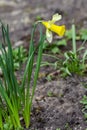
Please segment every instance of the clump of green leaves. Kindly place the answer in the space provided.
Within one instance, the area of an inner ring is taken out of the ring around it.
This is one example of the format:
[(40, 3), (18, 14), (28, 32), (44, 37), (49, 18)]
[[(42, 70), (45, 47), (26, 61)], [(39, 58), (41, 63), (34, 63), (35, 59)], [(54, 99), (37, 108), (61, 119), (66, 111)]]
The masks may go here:
[(83, 107), (82, 111), (86, 120), (87, 120), (87, 96), (85, 94), (80, 102), (82, 105), (83, 103)]
[[(14, 49), (12, 49), (13, 56), (14, 68), (16, 70), (18, 70), (25, 61), (26, 63), (27, 57), (27, 53), (26, 49), (22, 46), (20, 46)], [(4, 59), (4, 55), (2, 53), (1, 57), (2, 55), (2, 59)], [(8, 51), (6, 48), (4, 49), (7, 51)]]
[(59, 128), (55, 129), (58, 130), (62, 130)]
[(66, 123), (65, 125), (65, 129), (68, 130), (72, 130), (72, 129), (69, 125), (69, 123)]
[[(61, 69), (63, 73), (63, 76), (70, 75), (73, 73), (79, 74), (83, 74), (84, 70), (85, 72), (86, 67), (85, 60), (86, 62), (87, 56), (87, 51), (84, 46), (85, 42), (83, 42), (83, 43), (77, 50), (76, 41), (76, 35), (75, 26), (73, 23), (72, 28), (72, 50), (64, 53), (65, 59), (65, 61), (63, 63), (63, 67)], [(83, 49), (84, 50), (85, 50), (83, 53), (82, 57), (81, 55), (80, 55)], [(69, 37), (71, 38), (71, 32)]]
[(13, 56), (13, 58), (15, 70), (19, 69), (22, 63), (26, 62), (27, 58), (27, 50), (22, 46), (20, 46), (12, 50)]
[(61, 49), (58, 47), (62, 46), (66, 46), (67, 44), (66, 40), (64, 39), (60, 39), (62, 40), (56, 41), (52, 44), (47, 44), (49, 43), (45, 42), (43, 47), (43, 51), (46, 52), (53, 54), (57, 54), (61, 53)]
[[(49, 44), (45, 42), (43, 47), (44, 53), (46, 52), (51, 54), (49, 55), (50, 54), (44, 54), (47, 56), (53, 57), (56, 61), (54, 63), (44, 62), (43, 61), (42, 66), (47, 65), (52, 66), (56, 69), (60, 69), (62, 73), (61, 75), (64, 76), (75, 74), (83, 75), (85, 71), (87, 66), (86, 64), (87, 54), (87, 50), (85, 48), (84, 44), (86, 43), (87, 37), (87, 29), (81, 29), (77, 32), (76, 33), (75, 25), (73, 24), (71, 29), (67, 30), (66, 30), (65, 34), (65, 38), (59, 40), (54, 42), (53, 44)], [(68, 41), (69, 42), (69, 45), (71, 41), (72, 49), (64, 53), (61, 53), (61, 48), (62, 46), (66, 46), (67, 48), (67, 45)], [(82, 44), (80, 43), (81, 44), (79, 48), (77, 48), (77, 43), (75, 42), (79, 41), (77, 42), (81, 41), (80, 42), (82, 41)], [(64, 60), (59, 59), (58, 56), (59, 55), (61, 55), (63, 59)], [(84, 43), (83, 41), (84, 39)], [(65, 61), (64, 59), (65, 57)]]
[(71, 75), (73, 73), (81, 74), (83, 69), (82, 66), (81, 62), (77, 56), (76, 58), (76, 55), (71, 51), (67, 52), (64, 54), (64, 55), (66, 59), (63, 63), (63, 68), (60, 69), (65, 73), (62, 74), (66, 76), (67, 75)]
[[(28, 128), (30, 125), (30, 120), (31, 112), (32, 102), (34, 95), (36, 87), (38, 77), (40, 66), (42, 55), (43, 45), (45, 38), (46, 37), (42, 34), (42, 30), (40, 30), (40, 37), (37, 49), (34, 44), (34, 33), (36, 29), (37, 25), (38, 24), (35, 24), (32, 31), (30, 44), (29, 51), (29, 52), (25, 69), (23, 76), (20, 77), (22, 77), (22, 81), (21, 84), (19, 84), (16, 76), (15, 75), (14, 60), (13, 56), (13, 52), (11, 43), (9, 35), (9, 30), (8, 25), (6, 26), (2, 23), (0, 23), (0, 25), (2, 32), (2, 36), (3, 40), (1, 41), (0, 42), (0, 52), (1, 50), (0, 59), (0, 67), (2, 71), (3, 75), (3, 78), (0, 78), (0, 130), (22, 130), (23, 128), (21, 121), (21, 119), (23, 120), (26, 128)], [(34, 61), (35, 53), (36, 50), (37, 52), (37, 58), (36, 60), (37, 62), (34, 75), (32, 88), (30, 92), (30, 88), (31, 78), (32, 74)], [(8, 47), (6, 51), (5, 46), (7, 46)], [(20, 62), (21, 58), (20, 58), (19, 62)], [(19, 52), (21, 51), (20, 49)], [(18, 56), (20, 57), (20, 55)]]
[(49, 91), (47, 93), (48, 98), (49, 97), (53, 97), (54, 96), (53, 92)]
[(87, 29), (80, 29), (79, 33), (81, 41), (82, 40), (86, 40), (87, 38)]

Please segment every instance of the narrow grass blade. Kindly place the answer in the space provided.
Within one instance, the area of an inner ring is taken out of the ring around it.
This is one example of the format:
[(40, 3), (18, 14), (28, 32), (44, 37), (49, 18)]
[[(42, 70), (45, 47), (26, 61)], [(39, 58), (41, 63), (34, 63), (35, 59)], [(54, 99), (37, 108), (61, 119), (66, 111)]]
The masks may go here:
[(76, 55), (76, 36), (75, 25), (73, 23), (72, 28), (72, 41), (73, 47), (73, 51)]

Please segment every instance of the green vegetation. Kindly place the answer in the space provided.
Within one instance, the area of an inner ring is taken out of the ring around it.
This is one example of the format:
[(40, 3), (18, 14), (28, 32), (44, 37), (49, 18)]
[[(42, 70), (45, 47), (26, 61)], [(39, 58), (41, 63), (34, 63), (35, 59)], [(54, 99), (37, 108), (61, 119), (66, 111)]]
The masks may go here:
[(58, 130), (60, 130), (60, 128), (55, 129)]
[(67, 46), (67, 43), (65, 39), (61, 39), (60, 41), (56, 41), (52, 43), (54, 44), (48, 44), (46, 41), (43, 46), (43, 51), (46, 52), (53, 54), (60, 54), (61, 53), (61, 49), (59, 47), (63, 46)]
[(68, 130), (72, 130), (72, 128), (70, 128), (69, 123), (66, 123), (65, 125), (65, 129)]
[(87, 121), (87, 96), (85, 94), (80, 102), (82, 105), (83, 103), (83, 107), (82, 111), (84, 115), (84, 117)]
[[(27, 53), (26, 49), (22, 46), (19, 47), (14, 49), (12, 49), (13, 58), (14, 66), (15, 71), (16, 70), (20, 69), (22, 64), (26, 62), (27, 58)], [(4, 55), (3, 54), (1, 55), (2, 59), (4, 59)], [(7, 51), (8, 51), (6, 48), (4, 49)], [(4, 61), (3, 60), (3, 62), (4, 62)]]
[(21, 64), (25, 63), (27, 60), (27, 50), (22, 46), (17, 47), (19, 48), (12, 49), (13, 56), (14, 66), (15, 70), (18, 70), (21, 66)]
[[(83, 42), (83, 43), (77, 50), (76, 37), (75, 25), (72, 25), (72, 50), (69, 51), (64, 53), (65, 59), (65, 61), (63, 63), (63, 67), (60, 69), (64, 72), (63, 73), (64, 76), (74, 74), (72, 73), (76, 74), (74, 73), (79, 74), (81, 74), (81, 76), (84, 72), (86, 68), (86, 62), (85, 62), (87, 58), (87, 49), (86, 51), (84, 46), (85, 42)], [(70, 36), (69, 37), (70, 39)]]
[[(47, 45), (49, 44), (45, 43), (44, 46), (44, 54), (45, 52), (50, 53), (45, 56), (50, 56), (51, 58), (51, 56), (55, 59), (55, 63), (54, 64), (50, 62), (51, 63), (47, 62), (43, 62), (42, 65), (42, 66), (45, 65), (53, 66), (56, 70), (57, 69), (61, 70), (62, 74), (60, 75), (65, 77), (65, 76), (74, 74), (83, 75), (85, 71), (87, 66), (86, 62), (87, 58), (87, 50), (85, 49), (85, 45), (87, 38), (87, 30), (85, 29), (80, 29), (77, 33), (76, 30), (75, 25), (73, 24), (71, 29), (70, 30), (66, 30), (65, 37), (65, 38), (58, 41), (55, 41), (54, 44)], [(65, 52), (62, 52), (62, 48), (60, 47), (64, 47), (65, 45), (66, 49), (68, 44), (71, 44), (71, 49)], [(78, 43), (76, 42), (83, 42), (82, 43), (82, 44), (80, 43), (80, 45), (81, 46), (77, 47)], [(57, 56), (61, 56), (63, 60), (62, 60)]]
[[(34, 33), (36, 29), (37, 25), (38, 24), (35, 24), (32, 31), (30, 45), (29, 52), (25, 69), (22, 79), (22, 83), (20, 84), (18, 84), (17, 79), (14, 72), (15, 68), (14, 63), (14, 61), (20, 62), (18, 63), (20, 64), (22, 60), (25, 60), (24, 56), (24, 52), (23, 48), (19, 48), (18, 51), (18, 57), (16, 57), (17, 55), (17, 50), (13, 51), (12, 49), (11, 42), (9, 36), (9, 30), (8, 26), (4, 26), (4, 25), (2, 22), (1, 25), (3, 41), (0, 41), (0, 50), (2, 54), (0, 56), (0, 65), (3, 75), (3, 79), (0, 79), (0, 129), (3, 130), (22, 130), (23, 128), (21, 122), (23, 120), (24, 120), (25, 126), (27, 129), (30, 125), (30, 120), (31, 112), (32, 102), (34, 95), (36, 87), (38, 75), (40, 67), (41, 59), (42, 56), (43, 44), (46, 36), (42, 35), (42, 30), (40, 30), (40, 37), (37, 49), (34, 45), (34, 41), (33, 43), (34, 37)], [(32, 91), (30, 91), (30, 87), (31, 77), (33, 69), (34, 59), (34, 55), (36, 50), (38, 50), (37, 61), (37, 63), (34, 76), (33, 81)], [(6, 51), (5, 46), (7, 46), (8, 47)], [(3, 42), (4, 40), (4, 44)], [(14, 57), (16, 58), (13, 58)]]

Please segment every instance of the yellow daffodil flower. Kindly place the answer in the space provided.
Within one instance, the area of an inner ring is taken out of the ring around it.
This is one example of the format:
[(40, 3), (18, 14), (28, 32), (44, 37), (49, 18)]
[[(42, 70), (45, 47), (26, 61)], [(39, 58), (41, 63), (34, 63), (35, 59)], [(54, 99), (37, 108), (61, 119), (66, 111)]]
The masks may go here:
[(42, 21), (42, 23), (46, 28), (46, 37), (49, 42), (52, 42), (53, 37), (52, 32), (55, 32), (57, 35), (62, 36), (64, 35), (65, 31), (65, 25), (59, 26), (55, 24), (55, 22), (60, 20), (62, 17), (62, 16), (57, 13), (58, 14), (53, 15), (52, 20), (48, 21)]

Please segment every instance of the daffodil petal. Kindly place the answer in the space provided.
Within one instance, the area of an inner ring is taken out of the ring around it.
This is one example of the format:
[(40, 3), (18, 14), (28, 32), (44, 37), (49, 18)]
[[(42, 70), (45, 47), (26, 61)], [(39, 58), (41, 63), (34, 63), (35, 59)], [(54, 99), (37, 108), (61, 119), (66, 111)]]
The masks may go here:
[(50, 28), (52, 24), (53, 24), (51, 20), (49, 20), (48, 23), (48, 30)]
[(58, 21), (63, 17), (57, 13), (55, 14), (54, 14), (52, 18), (52, 22), (55, 23), (57, 21)]
[(51, 43), (53, 38), (52, 32), (48, 29), (46, 31), (46, 37), (49, 43)]

